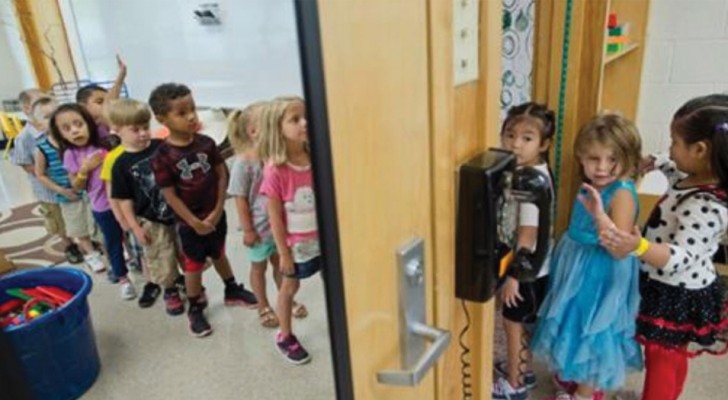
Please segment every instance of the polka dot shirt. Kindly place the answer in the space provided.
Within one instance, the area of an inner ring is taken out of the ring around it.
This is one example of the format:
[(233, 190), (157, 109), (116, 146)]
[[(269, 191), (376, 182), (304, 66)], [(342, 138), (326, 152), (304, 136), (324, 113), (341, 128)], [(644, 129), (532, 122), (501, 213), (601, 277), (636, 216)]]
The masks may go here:
[(645, 228), (645, 238), (654, 243), (664, 243), (670, 246), (670, 259), (663, 269), (658, 269), (642, 262), (642, 270), (649, 273), (649, 278), (674, 286), (690, 289), (704, 288), (713, 282), (717, 275), (711, 258), (718, 249), (721, 240), (728, 227), (728, 209), (714, 194), (703, 192), (690, 195), (681, 202), (680, 199), (695, 191), (697, 187), (685, 188), (678, 188), (677, 182), (685, 176), (675, 169), (671, 162), (662, 162), (658, 166), (666, 175), (670, 183), (670, 187), (652, 214)]

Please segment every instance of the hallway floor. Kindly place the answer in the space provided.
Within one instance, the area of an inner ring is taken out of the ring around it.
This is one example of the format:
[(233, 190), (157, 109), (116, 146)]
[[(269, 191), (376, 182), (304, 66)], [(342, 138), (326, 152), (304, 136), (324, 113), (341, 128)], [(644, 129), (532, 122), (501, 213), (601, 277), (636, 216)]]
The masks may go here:
[[(82, 399), (89, 400), (166, 399), (248, 399), (265, 400), (288, 399), (321, 400), (335, 398), (333, 376), (323, 284), (319, 276), (303, 281), (297, 300), (310, 310), (307, 318), (294, 321), (294, 331), (312, 356), (311, 363), (301, 366), (290, 365), (276, 349), (274, 342), (275, 330), (261, 327), (256, 310), (223, 306), (223, 285), (213, 268), (203, 274), (210, 305), (206, 313), (215, 332), (208, 338), (196, 339), (189, 333), (186, 315), (171, 317), (166, 314), (161, 296), (153, 307), (141, 310), (136, 301), (125, 301), (120, 298), (119, 286), (108, 283), (104, 274), (93, 275), (94, 285), (89, 298), (98, 349), (102, 365), (99, 377)], [(8, 210), (35, 201), (23, 173), (5, 159), (0, 164), (0, 215)], [(241, 233), (237, 231), (237, 215), (232, 201), (228, 201), (226, 208), (230, 228), (226, 247), (237, 279), (249, 288), (249, 266), (243, 250)], [(3, 235), (1, 247), (17, 245), (37, 236), (37, 229), (17, 229), (10, 235)], [(135, 273), (132, 278), (139, 294), (143, 285), (143, 277)], [(271, 303), (275, 304), (275, 293), (269, 271), (268, 292)]]

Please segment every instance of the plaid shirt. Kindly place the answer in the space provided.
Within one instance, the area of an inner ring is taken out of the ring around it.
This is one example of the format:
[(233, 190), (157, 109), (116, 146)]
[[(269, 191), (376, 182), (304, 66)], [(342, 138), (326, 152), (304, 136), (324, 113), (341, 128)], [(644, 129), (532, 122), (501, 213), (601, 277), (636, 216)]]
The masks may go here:
[[(16, 166), (25, 166), (27, 165), (34, 166), (35, 162), (35, 152), (37, 147), (37, 143), (45, 137), (47, 133), (38, 131), (28, 122), (20, 134), (15, 139), (12, 161)], [(37, 199), (42, 202), (53, 203), (57, 203), (55, 193), (38, 181), (34, 174), (27, 173), (34, 193)]]

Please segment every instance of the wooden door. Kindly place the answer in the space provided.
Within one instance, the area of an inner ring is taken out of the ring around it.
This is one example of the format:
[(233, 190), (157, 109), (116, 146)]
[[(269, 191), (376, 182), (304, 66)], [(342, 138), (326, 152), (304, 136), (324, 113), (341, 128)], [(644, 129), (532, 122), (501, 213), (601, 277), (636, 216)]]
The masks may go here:
[(412, 399), (423, 400), (435, 398), (435, 381), (433, 370), (415, 387), (388, 386), (377, 382), (377, 371), (400, 368), (399, 294), (396, 250), (416, 236), (425, 239), (425, 278), (427, 290), (427, 323), (433, 323), (433, 294), (431, 180), (427, 32), (428, 16), (425, 4), (414, 1), (332, 1), (318, 1), (319, 18), (338, 224), (342, 274), (346, 305), (348, 336), (354, 394), (356, 399)]

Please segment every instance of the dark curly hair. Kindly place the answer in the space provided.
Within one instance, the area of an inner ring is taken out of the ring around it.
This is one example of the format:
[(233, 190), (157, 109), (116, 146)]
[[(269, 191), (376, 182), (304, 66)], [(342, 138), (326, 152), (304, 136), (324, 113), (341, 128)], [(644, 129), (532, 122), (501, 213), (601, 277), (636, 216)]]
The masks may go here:
[(165, 115), (171, 110), (170, 102), (174, 100), (191, 94), (190, 90), (185, 84), (170, 83), (166, 83), (156, 87), (151, 93), (149, 99), (149, 104), (152, 110), (155, 115)]
[(84, 104), (88, 102), (88, 101), (95, 91), (101, 91), (108, 94), (108, 90), (98, 85), (94, 84), (89, 84), (79, 89), (76, 93), (76, 102), (80, 104)]

